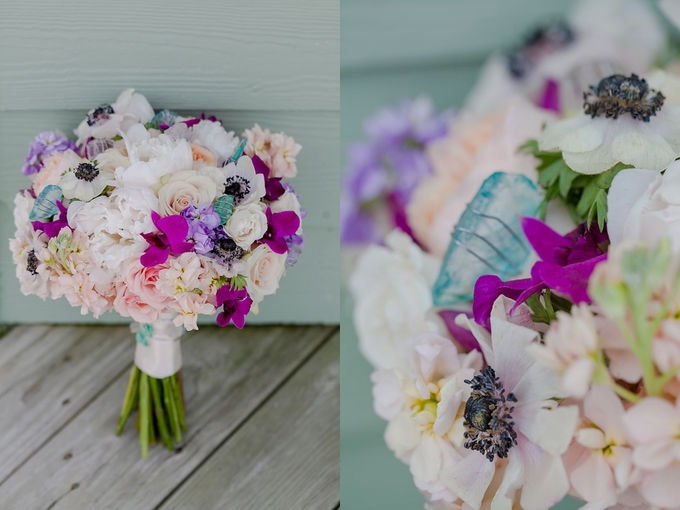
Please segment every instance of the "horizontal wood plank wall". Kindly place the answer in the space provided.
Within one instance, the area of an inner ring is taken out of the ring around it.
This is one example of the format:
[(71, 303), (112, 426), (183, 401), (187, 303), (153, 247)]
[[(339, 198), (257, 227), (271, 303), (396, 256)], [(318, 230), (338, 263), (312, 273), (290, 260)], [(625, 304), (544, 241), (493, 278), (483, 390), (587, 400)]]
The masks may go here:
[[(274, 130), (284, 130), (304, 146), (298, 160), (299, 176), (292, 182), (309, 213), (304, 222), (307, 246), (297, 265), (283, 278), (279, 292), (262, 302), (260, 316), (250, 316), (249, 322), (337, 323), (338, 319), (339, 255), (338, 233), (339, 199), (339, 0), (274, 0), (185, 2), (177, 0), (125, 0), (114, 3), (79, 0), (64, 2), (10, 0), (0, 4), (0, 176), (4, 180), (0, 190), (0, 323), (35, 322), (81, 323), (94, 321), (91, 316), (82, 316), (64, 300), (43, 302), (34, 296), (21, 296), (6, 241), (14, 233), (12, 213), (14, 192), (30, 184), (20, 171), (31, 138), (43, 130), (58, 129), (70, 134), (91, 107), (115, 99), (124, 88), (133, 87), (147, 96), (154, 108), (172, 108), (184, 114), (206, 111), (219, 117), (238, 134), (255, 123)], [(116, 314), (105, 314), (98, 322), (130, 322)]]

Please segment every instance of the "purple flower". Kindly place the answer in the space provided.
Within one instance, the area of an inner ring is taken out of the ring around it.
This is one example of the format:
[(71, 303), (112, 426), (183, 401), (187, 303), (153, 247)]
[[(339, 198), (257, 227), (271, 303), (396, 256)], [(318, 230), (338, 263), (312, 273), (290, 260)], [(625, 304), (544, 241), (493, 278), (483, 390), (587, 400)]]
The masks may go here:
[(264, 198), (269, 201), (274, 201), (281, 197), (286, 192), (281, 182), (281, 178), (270, 178), (270, 168), (256, 155), (251, 158), (255, 169), (256, 174), (261, 174), (264, 176), (266, 193)]
[(243, 328), (245, 324), (245, 317), (248, 313), (252, 305), (252, 301), (247, 292), (246, 288), (236, 289), (227, 284), (218, 289), (216, 296), (216, 301), (217, 307), (223, 306), (223, 311), (218, 314), (216, 321), (220, 327), (225, 327), (231, 322), (239, 329)]
[(189, 224), (188, 238), (194, 241), (193, 251), (199, 254), (206, 254), (214, 249), (214, 242), (217, 235), (215, 231), (220, 225), (221, 220), (219, 215), (215, 212), (213, 207), (210, 203), (206, 203), (195, 206), (192, 204), (181, 211), (180, 215), (184, 217)]
[(273, 213), (268, 206), (266, 213), (268, 228), (261, 241), (269, 246), (271, 250), (278, 254), (286, 253), (288, 246), (286, 241), (286, 237), (294, 235), (300, 227), (300, 219), (294, 211), (285, 211)]
[(470, 331), (456, 324), (455, 320), (457, 316), (462, 314), (470, 317), (473, 315), (467, 312), (453, 310), (442, 310), (438, 312), (445, 325), (452, 336), (463, 348), (467, 352), (474, 350), (481, 351), (478, 341)]
[[(304, 248), (304, 234), (294, 234), (285, 237), (287, 245), (288, 251), (286, 262), (286, 267), (290, 267), (294, 265), (302, 252)], [(297, 198), (299, 203), (301, 197), (295, 191), (293, 187), (290, 183), (284, 183), (283, 185), (285, 190), (294, 194)], [(300, 212), (300, 218), (303, 219), (307, 216), (307, 210), (301, 207)]]
[(57, 200), (56, 204), (60, 212), (58, 219), (48, 222), (34, 221), (32, 224), (35, 231), (42, 231), (50, 238), (56, 237), (63, 227), (69, 227), (67, 219), (67, 208), (61, 203), (63, 202)]
[(23, 175), (31, 175), (39, 172), (43, 167), (44, 160), (56, 153), (62, 153), (69, 149), (77, 151), (75, 144), (64, 136), (54, 131), (46, 131), (36, 136), (30, 144), (28, 154), (25, 159), (25, 163), (22, 169)]
[(502, 294), (516, 301), (515, 307), (522, 303), (532, 295), (544, 289), (551, 289), (566, 295), (575, 303), (585, 302), (590, 304), (591, 300), (587, 293), (588, 280), (595, 266), (607, 258), (607, 254), (602, 251), (599, 245), (608, 241), (607, 232), (600, 232), (594, 224), (588, 230), (584, 223), (565, 236), (560, 235), (538, 219), (526, 217), (522, 221), (522, 227), (528, 240), (541, 260), (535, 263), (532, 269), (530, 278), (505, 282), (493, 275), (486, 275), (479, 278), (475, 285), (473, 303), (474, 320), (489, 330), (491, 310), (496, 299)]
[(432, 174), (432, 168), (424, 151), (428, 144), (447, 134), (450, 117), (449, 113), (437, 114), (431, 101), (425, 97), (411, 101), (405, 101), (395, 108), (384, 109), (365, 121), (364, 129), (370, 141), (352, 144), (347, 152), (348, 164), (343, 183), (341, 214), (341, 239), (343, 243), (375, 241), (377, 230), (374, 218), (378, 213), (375, 209), (386, 208), (390, 214), (393, 224), (410, 234), (403, 207), (410, 199), (412, 193), (424, 177)]
[(154, 233), (144, 233), (142, 235), (149, 244), (143, 255), (139, 258), (142, 265), (146, 267), (153, 267), (166, 262), (170, 254), (177, 255), (193, 250), (193, 243), (186, 241), (189, 230), (187, 219), (179, 215), (174, 215), (161, 218), (157, 212), (153, 211), (151, 213), (153, 223), (160, 232)]

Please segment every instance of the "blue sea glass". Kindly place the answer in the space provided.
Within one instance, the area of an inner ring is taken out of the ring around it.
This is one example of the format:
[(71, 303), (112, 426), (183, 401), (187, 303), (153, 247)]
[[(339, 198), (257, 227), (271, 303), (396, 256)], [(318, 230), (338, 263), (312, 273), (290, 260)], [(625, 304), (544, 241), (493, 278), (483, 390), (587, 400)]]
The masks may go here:
[(433, 301), (436, 306), (448, 306), (471, 300), (476, 280), (484, 274), (494, 274), (505, 280), (517, 275), (522, 271), (531, 251), (520, 225), (521, 218), (525, 216), (535, 216), (542, 199), (534, 183), (524, 175), (496, 172), (486, 179), (473, 199), (468, 205), (454, 229), (450, 243), (433, 290)]
[(227, 163), (227, 164), (235, 162), (241, 157), (244, 151), (247, 141), (246, 139), (242, 139), (232, 155), (228, 158)]
[(62, 191), (60, 187), (56, 185), (51, 184), (46, 186), (36, 199), (33, 207), (29, 216), (29, 221), (35, 221), (50, 218), (59, 213), (59, 210), (56, 204), (56, 201), (61, 199), (62, 195)]
[(173, 126), (178, 116), (176, 112), (168, 109), (164, 109), (155, 115), (149, 122), (149, 127), (155, 129), (159, 129), (160, 124), (164, 124), (168, 126)]
[(226, 224), (226, 223), (232, 214), (234, 209), (234, 195), (223, 195), (218, 197), (213, 205), (215, 212), (219, 215), (221, 220), (220, 224), (222, 225)]

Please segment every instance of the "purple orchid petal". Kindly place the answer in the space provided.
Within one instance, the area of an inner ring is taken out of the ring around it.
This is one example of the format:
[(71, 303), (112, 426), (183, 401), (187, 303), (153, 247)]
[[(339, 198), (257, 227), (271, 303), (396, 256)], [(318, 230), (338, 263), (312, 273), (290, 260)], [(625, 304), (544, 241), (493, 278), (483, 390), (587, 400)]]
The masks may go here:
[(145, 251), (140, 258), (140, 263), (145, 267), (153, 267), (162, 264), (166, 262), (170, 254), (170, 249), (168, 248), (161, 247), (150, 245)]
[(251, 158), (256, 172), (256, 174), (263, 174), (265, 181), (265, 191), (266, 189), (265, 199), (269, 201), (274, 201), (281, 197), (286, 192), (280, 178), (270, 178), (270, 168), (256, 155)]
[(559, 84), (555, 80), (547, 79), (543, 92), (536, 104), (541, 108), (559, 113), (561, 113)]
[(284, 211), (280, 212), (274, 213), (271, 216), (271, 220), (275, 228), (277, 236), (283, 237), (292, 235), (296, 233), (300, 226), (300, 217), (293, 211)]
[(591, 299), (588, 295), (587, 290), (589, 278), (597, 264), (607, 259), (607, 254), (603, 254), (597, 257), (564, 267), (561, 267), (554, 264), (545, 263), (540, 266), (540, 277), (545, 282), (548, 287), (566, 295), (575, 303), (590, 303)]
[(191, 127), (201, 122), (201, 119), (199, 118), (194, 118), (182, 121), (182, 122), (186, 124), (187, 127)]
[(405, 208), (405, 202), (401, 196), (397, 192), (393, 192), (387, 195), (387, 204), (392, 214), (394, 225), (410, 236), (413, 241), (419, 244), (414, 235), (413, 232), (408, 223)]
[(249, 296), (245, 288), (239, 289), (233, 288), (229, 285), (224, 285), (217, 291), (216, 298), (217, 307), (224, 306), (223, 310), (217, 317), (216, 321), (219, 326), (224, 327), (231, 323), (240, 330), (245, 326), (245, 317), (249, 312), (252, 305), (252, 300)]
[(540, 258), (544, 261), (562, 265), (566, 264), (566, 257), (567, 253), (560, 248), (569, 249), (572, 245), (571, 241), (562, 236), (547, 225), (538, 219), (529, 217), (524, 217), (521, 222), (523, 230), (529, 242)]
[(453, 310), (442, 310), (438, 312), (448, 330), (453, 337), (465, 350), (467, 352), (474, 350), (481, 351), (478, 341), (470, 331), (456, 324), (455, 320), (458, 315), (463, 314), (471, 317), (471, 313)]
[(485, 275), (478, 278), (474, 288), (472, 312), (476, 323), (490, 330), (490, 318), (493, 305), (497, 298), (502, 295), (514, 300), (517, 300), (527, 289), (531, 289), (535, 284), (534, 280), (530, 278), (504, 282), (497, 275)]
[(58, 235), (62, 228), (67, 227), (72, 228), (68, 225), (67, 216), (67, 209), (61, 201), (57, 200), (56, 203), (58, 209), (60, 213), (58, 219), (48, 222), (34, 221), (32, 224), (35, 231), (42, 231), (50, 238), (56, 237)]

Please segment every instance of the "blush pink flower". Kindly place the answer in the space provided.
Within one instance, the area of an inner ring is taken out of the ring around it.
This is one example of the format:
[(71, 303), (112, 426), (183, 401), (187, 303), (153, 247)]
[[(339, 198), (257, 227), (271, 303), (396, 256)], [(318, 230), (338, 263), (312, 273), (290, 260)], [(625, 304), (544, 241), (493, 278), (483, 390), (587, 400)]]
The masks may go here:
[(293, 138), (282, 133), (274, 133), (271, 138), (270, 154), (272, 163), (271, 167), (272, 171), (272, 177), (277, 178), (294, 178), (297, 174), (296, 158), (302, 147)]
[(628, 433), (634, 446), (633, 463), (645, 472), (638, 488), (641, 495), (654, 506), (665, 508), (677, 508), (680, 501), (680, 399), (673, 402), (657, 397), (647, 397), (630, 408), (623, 417)]
[(167, 309), (173, 298), (163, 292), (158, 284), (161, 270), (166, 269), (168, 264), (146, 267), (137, 260), (131, 260), (124, 268), (121, 280), (117, 286), (117, 293), (114, 303), (114, 307), (121, 315), (131, 317), (136, 321), (142, 323), (150, 323), (159, 320), (161, 313)]
[(618, 502), (619, 498), (639, 476), (639, 471), (634, 468), (632, 461), (632, 449), (629, 444), (623, 419), (625, 409), (620, 399), (611, 389), (595, 384), (585, 397), (583, 403), (583, 425), (576, 431), (575, 439), (565, 457), (565, 463), (572, 487), (580, 498), (588, 502), (588, 508), (608, 508)]

